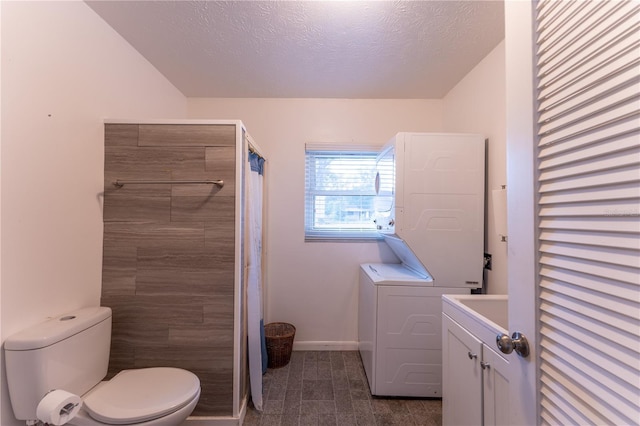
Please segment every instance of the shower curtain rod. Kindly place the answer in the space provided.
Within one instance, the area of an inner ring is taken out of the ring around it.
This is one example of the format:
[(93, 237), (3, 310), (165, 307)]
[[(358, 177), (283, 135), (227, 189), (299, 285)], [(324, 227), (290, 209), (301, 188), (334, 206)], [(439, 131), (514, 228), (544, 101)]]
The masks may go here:
[(265, 159), (265, 158), (256, 148), (251, 145), (251, 143), (248, 143), (248, 148), (249, 152), (250, 152), (259, 156), (260, 158)]
[(223, 188), (225, 182), (222, 180), (117, 180), (112, 184), (117, 187), (121, 187), (127, 184), (213, 184)]

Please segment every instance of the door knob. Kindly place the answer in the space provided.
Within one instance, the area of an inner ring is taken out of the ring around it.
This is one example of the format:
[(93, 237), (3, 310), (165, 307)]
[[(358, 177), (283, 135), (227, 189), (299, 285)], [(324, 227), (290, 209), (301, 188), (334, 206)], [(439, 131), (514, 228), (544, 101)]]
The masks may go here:
[(499, 334), (496, 338), (496, 344), (502, 353), (509, 354), (515, 350), (518, 355), (524, 358), (528, 357), (530, 351), (528, 342), (525, 336), (519, 332), (514, 332), (511, 338), (505, 334)]

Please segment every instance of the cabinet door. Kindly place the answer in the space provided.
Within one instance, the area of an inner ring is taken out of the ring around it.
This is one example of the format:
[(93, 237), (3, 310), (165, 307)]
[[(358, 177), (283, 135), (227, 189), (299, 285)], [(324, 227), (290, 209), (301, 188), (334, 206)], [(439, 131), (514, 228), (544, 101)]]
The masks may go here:
[(443, 425), (461, 426), (465, 425), (478, 426), (482, 421), (482, 372), (480, 364), (482, 353), (482, 343), (458, 324), (446, 315), (443, 315)]
[(509, 418), (510, 399), (508, 372), (509, 362), (484, 344), (483, 351), (483, 395), (484, 417), (484, 426), (505, 425), (513, 424), (513, 420)]

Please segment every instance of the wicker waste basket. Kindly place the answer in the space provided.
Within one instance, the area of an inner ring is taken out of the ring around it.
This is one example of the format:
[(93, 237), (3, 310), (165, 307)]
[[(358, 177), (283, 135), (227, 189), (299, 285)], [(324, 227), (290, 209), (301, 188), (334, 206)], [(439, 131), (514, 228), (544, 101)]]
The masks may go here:
[(285, 366), (289, 363), (291, 356), (293, 343), (295, 335), (296, 329), (293, 325), (286, 323), (277, 322), (273, 323), (269, 323), (264, 326), (265, 332), (266, 345), (268, 360), (268, 368), (280, 368)]

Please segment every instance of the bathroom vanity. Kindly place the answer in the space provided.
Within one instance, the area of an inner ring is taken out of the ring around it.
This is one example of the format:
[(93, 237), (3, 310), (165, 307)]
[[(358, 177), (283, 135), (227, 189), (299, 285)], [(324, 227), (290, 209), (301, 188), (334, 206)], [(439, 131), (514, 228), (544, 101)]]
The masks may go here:
[(443, 295), (443, 302), (443, 425), (491, 425), (511, 423), (509, 419), (509, 361), (496, 347), (496, 335), (507, 333), (507, 296), (497, 295)]

